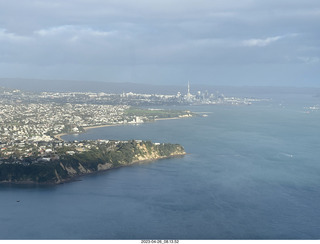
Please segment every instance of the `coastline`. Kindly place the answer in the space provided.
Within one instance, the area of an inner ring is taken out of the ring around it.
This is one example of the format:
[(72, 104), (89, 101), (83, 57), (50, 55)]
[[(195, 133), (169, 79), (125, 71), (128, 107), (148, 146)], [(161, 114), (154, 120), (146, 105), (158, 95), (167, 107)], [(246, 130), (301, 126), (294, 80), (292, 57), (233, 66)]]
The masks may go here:
[[(106, 125), (101, 125), (91, 126), (83, 127), (84, 131), (80, 133), (85, 133), (87, 130), (92, 129), (106, 127), (113, 126), (117, 126), (122, 125), (124, 124), (110, 124)], [(53, 136), (54, 138), (59, 140), (62, 141), (64, 140), (61, 137), (66, 135), (79, 134), (79, 133), (71, 132), (67, 133), (61, 133)]]
[(105, 124), (107, 125), (102, 125), (90, 126), (84, 127), (85, 132), (86, 131), (90, 129), (99, 128), (104, 127), (115, 126), (119, 126), (124, 124)]
[[(97, 125), (95, 127), (95, 125), (83, 127), (84, 131), (80, 133), (84, 133), (88, 131), (86, 130), (92, 129), (106, 127), (113, 126), (130, 125), (130, 123), (121, 123), (117, 124), (113, 124)], [(136, 124), (144, 124), (144, 123), (160, 121), (165, 120), (171, 120), (180, 119), (189, 118), (193, 116), (189, 116), (187, 117), (181, 117), (163, 118), (157, 118), (153, 120), (155, 121), (151, 121), (140, 123), (133, 123)], [(52, 136), (56, 139), (63, 141), (63, 139), (61, 137), (66, 135), (79, 134), (79, 133), (71, 132), (67, 133), (62, 133)]]
[[(106, 169), (94, 171), (89, 173), (85, 173), (80, 175), (73, 176), (72, 178), (64, 180), (60, 182), (52, 183), (44, 183), (44, 185), (48, 184), (49, 185), (57, 185), (61, 184), (74, 182), (77, 181), (82, 181), (78, 179), (81, 177), (82, 177), (99, 174), (99, 173), (103, 173), (110, 170), (117, 169), (124, 167), (132, 166), (138, 164), (142, 164), (151, 163), (160, 160), (164, 159), (177, 158), (185, 156), (187, 154), (185, 151), (184, 153), (171, 155), (169, 156), (165, 156), (152, 159), (137, 160), (130, 163), (129, 164), (121, 165), (114, 167), (113, 167)], [(33, 183), (36, 184), (42, 185), (41, 183)]]
[(103, 173), (107, 171), (124, 167), (133, 166), (131, 165), (140, 164), (151, 163), (159, 160), (166, 159), (183, 157), (184, 156), (188, 153), (184, 152), (167, 156), (162, 156), (155, 158), (140, 160), (132, 161), (131, 163), (117, 166), (106, 169), (93, 171), (94, 172), (88, 172), (81, 174), (72, 176), (72, 177), (68, 179), (64, 179), (60, 181), (54, 182), (43, 182), (41, 183), (28, 180), (26, 181), (19, 181), (15, 182), (5, 181), (0, 181), (0, 185), (19, 185), (40, 186), (54, 186), (62, 184), (80, 181), (82, 181), (83, 180), (79, 179), (81, 177)]

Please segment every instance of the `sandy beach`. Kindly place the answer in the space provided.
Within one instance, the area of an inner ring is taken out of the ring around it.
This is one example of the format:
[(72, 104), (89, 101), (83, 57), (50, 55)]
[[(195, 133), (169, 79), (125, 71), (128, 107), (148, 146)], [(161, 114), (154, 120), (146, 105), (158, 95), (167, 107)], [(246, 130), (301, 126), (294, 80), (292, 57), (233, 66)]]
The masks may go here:
[(122, 124), (110, 124), (106, 125), (102, 125), (92, 126), (84, 127), (84, 130), (87, 131), (89, 129), (99, 128), (104, 127), (115, 126), (124, 125)]
[(172, 118), (159, 118), (155, 119), (155, 121), (168, 120), (181, 119), (180, 117), (174, 117)]
[[(121, 124), (110, 124), (106, 125), (100, 125), (92, 126), (84, 127), (84, 130), (87, 131), (89, 129), (99, 128), (104, 127), (114, 126), (123, 125)], [(54, 136), (54, 138), (58, 139), (59, 140), (63, 141), (63, 139), (61, 137), (65, 135), (75, 134), (79, 134), (78, 133), (74, 133), (70, 132), (71, 133), (61, 133)], [(82, 133), (84, 132), (79, 132)]]
[[(85, 132), (86, 131), (90, 129), (92, 129), (104, 127), (115, 126), (126, 125), (130, 125), (130, 123), (126, 123), (128, 124), (112, 124), (100, 125), (84, 127)], [(190, 118), (189, 116), (187, 117), (180, 117), (164, 118), (158, 118), (153, 121), (169, 120), (180, 119), (186, 118)], [(63, 137), (61, 136), (73, 134), (77, 134), (78, 133), (74, 133), (70, 132), (71, 133), (61, 133), (54, 136), (54, 138), (58, 139), (59, 140), (63, 141), (64, 140), (60, 138)], [(144, 123), (146, 123), (145, 121)]]

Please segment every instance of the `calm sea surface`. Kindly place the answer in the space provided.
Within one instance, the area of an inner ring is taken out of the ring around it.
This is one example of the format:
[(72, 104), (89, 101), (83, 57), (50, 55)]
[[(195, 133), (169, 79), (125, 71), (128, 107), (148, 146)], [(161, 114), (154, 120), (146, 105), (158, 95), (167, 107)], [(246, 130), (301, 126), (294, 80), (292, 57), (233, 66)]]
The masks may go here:
[(101, 139), (141, 139), (156, 142), (170, 142), (182, 144), (189, 154), (181, 158), (174, 158), (107, 171), (99, 174), (82, 177), (80, 181), (54, 186), (16, 186), (0, 185), (0, 239), (320, 239), (320, 110), (306, 113), (305, 106), (311, 106), (320, 102), (314, 98), (310, 97), (284, 101), (275, 101), (247, 106), (212, 106), (188, 107), (194, 112), (205, 112), (208, 117), (161, 121), (136, 126), (132, 125), (92, 129), (78, 136), (65, 136), (64, 140)]

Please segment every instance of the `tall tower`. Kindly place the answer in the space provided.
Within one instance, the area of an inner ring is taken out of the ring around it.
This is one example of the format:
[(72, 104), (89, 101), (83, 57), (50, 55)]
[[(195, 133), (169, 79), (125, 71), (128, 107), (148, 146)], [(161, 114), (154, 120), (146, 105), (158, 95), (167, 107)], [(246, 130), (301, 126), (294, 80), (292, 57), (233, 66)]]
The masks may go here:
[(189, 101), (191, 100), (190, 85), (189, 80), (188, 82), (188, 89), (186, 97), (186, 100)]

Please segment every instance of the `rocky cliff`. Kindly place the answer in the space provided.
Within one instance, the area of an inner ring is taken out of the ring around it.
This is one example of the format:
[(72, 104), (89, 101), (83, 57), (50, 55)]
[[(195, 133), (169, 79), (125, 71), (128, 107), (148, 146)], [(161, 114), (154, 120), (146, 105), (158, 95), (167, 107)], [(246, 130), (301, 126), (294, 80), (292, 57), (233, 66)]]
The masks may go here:
[(61, 154), (58, 159), (48, 162), (43, 162), (27, 164), (2, 163), (0, 166), (0, 182), (18, 183), (57, 184), (72, 180), (76, 177), (109, 169), (124, 166), (130, 165), (137, 162), (146, 161), (151, 161), (185, 154), (183, 147), (177, 144), (161, 143), (153, 143), (146, 141), (131, 141), (127, 142), (115, 142), (99, 145), (86, 151), (77, 153), (73, 155)]

